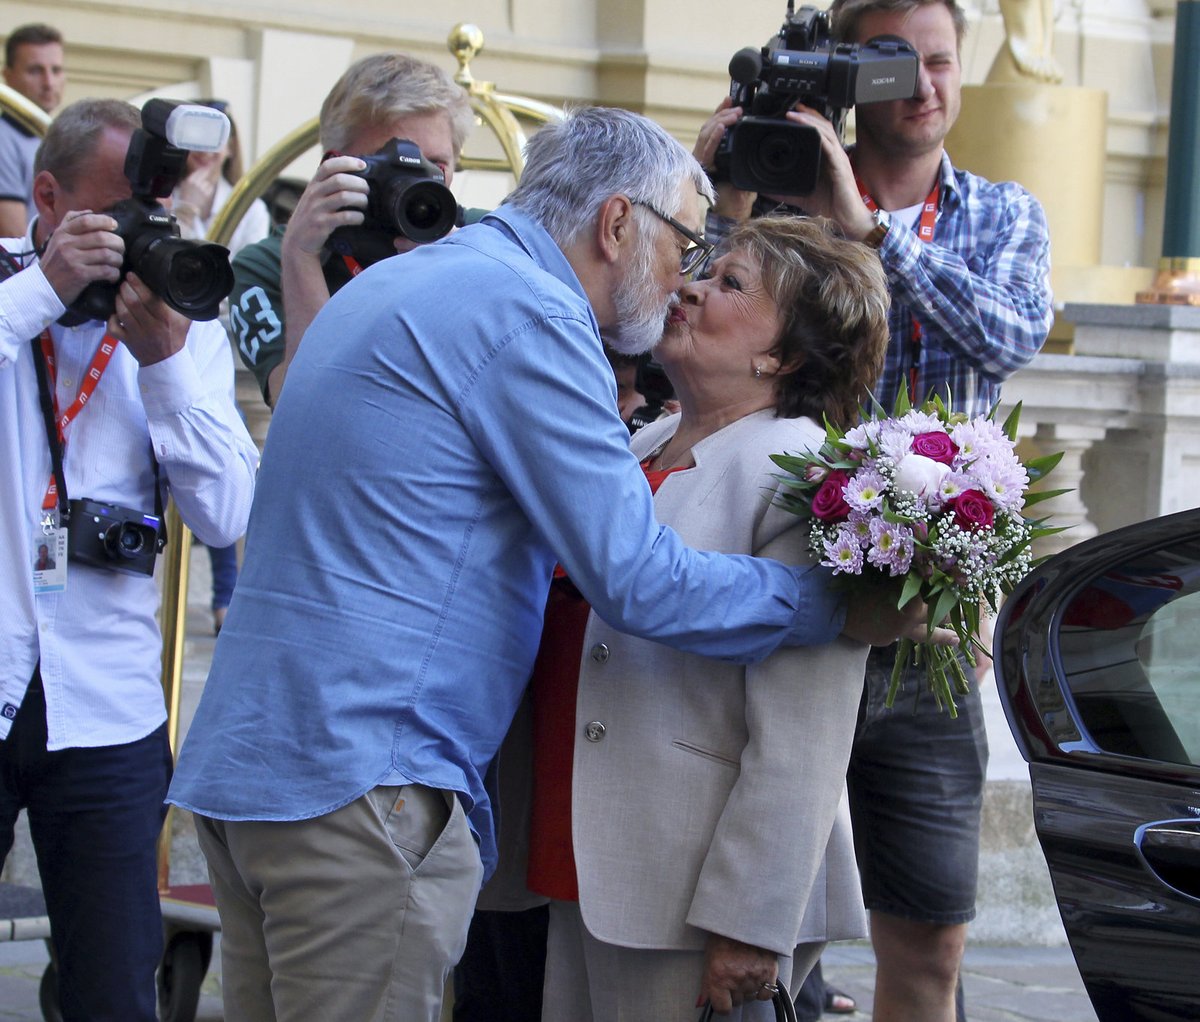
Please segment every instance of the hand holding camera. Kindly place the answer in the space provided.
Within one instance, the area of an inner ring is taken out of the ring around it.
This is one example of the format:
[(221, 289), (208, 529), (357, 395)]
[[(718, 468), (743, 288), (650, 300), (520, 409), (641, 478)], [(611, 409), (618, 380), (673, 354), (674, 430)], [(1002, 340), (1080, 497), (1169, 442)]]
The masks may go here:
[(85, 210), (68, 212), (63, 221), (51, 235), (39, 262), (42, 272), (64, 305), (72, 305), (87, 285), (95, 282), (116, 283), (119, 279), (125, 251), (124, 241), (115, 232), (116, 223), (110, 215)]
[(166, 359), (184, 348), (190, 324), (188, 319), (173, 310), (159, 298), (136, 274), (129, 272), (120, 285), (114, 301), (114, 313), (108, 323), (108, 333), (123, 342), (140, 365), (144, 367)]
[(291, 253), (304, 253), (318, 257), (333, 231), (341, 226), (362, 224), (368, 201), (368, 183), (360, 174), (367, 164), (357, 156), (338, 155), (323, 161), (302, 194), (288, 223), (284, 238), (284, 248)]

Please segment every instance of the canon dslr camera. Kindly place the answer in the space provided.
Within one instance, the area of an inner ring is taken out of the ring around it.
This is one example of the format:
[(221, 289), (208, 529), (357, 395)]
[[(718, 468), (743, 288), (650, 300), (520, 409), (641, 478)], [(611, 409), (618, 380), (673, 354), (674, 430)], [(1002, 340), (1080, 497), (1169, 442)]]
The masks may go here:
[(782, 29), (760, 50), (745, 48), (734, 55), (729, 64), (732, 102), (743, 109), (744, 116), (723, 138), (716, 154), (714, 180), (731, 182), (742, 191), (803, 196), (815, 188), (821, 167), (820, 133), (814, 128), (789, 122), (785, 114), (799, 102), (817, 110), (832, 123), (841, 139), (847, 110), (858, 104), (910, 98), (915, 95), (920, 58), (911, 45), (898, 37), (881, 36), (862, 44), (835, 44), (831, 39), (828, 13), (806, 5), (796, 14), (791, 0)]
[[(125, 254), (120, 276), (132, 271), (173, 309), (192, 320), (216, 319), (221, 301), (229, 295), (234, 281), (227, 248), (216, 244), (181, 238), (177, 222), (158, 200), (169, 196), (185, 171), (188, 150), (217, 151), (229, 137), (229, 122), (225, 114), (209, 107), (155, 98), (142, 107), (143, 127), (133, 133), (123, 170), (131, 185), (133, 196), (104, 211), (117, 221), (116, 233), (125, 241)], [(64, 322), (74, 325), (90, 319), (107, 320), (114, 312), (118, 284), (96, 281), (87, 286), (69, 309)]]
[(434, 241), (444, 236), (461, 221), (461, 211), (439, 167), (424, 158), (418, 146), (410, 140), (393, 138), (374, 154), (361, 156), (368, 166), (355, 174), (368, 182), (368, 204), (362, 225), (338, 227), (332, 233), (328, 244), (334, 251), (368, 265), (395, 254), (394, 237), (401, 235), (416, 242)]
[(153, 576), (156, 557), (166, 542), (160, 517), (131, 509), (88, 499), (71, 500), (68, 524), (68, 556), (70, 560), (127, 574)]

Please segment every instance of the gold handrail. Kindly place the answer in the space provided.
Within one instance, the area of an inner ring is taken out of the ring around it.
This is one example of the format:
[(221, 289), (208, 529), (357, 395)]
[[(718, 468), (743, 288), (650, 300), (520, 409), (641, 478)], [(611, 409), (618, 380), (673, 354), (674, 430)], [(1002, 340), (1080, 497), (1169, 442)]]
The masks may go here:
[(44, 136), (51, 120), (50, 115), (20, 93), (8, 86), (0, 83), (0, 109), (27, 131), (40, 137)]

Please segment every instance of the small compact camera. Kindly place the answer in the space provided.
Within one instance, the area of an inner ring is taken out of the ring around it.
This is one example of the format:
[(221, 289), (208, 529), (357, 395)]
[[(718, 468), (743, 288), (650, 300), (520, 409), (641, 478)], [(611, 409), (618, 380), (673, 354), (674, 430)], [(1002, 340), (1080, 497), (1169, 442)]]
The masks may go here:
[(820, 133), (814, 128), (789, 122), (785, 114), (799, 102), (820, 111), (834, 126), (839, 138), (843, 137), (847, 109), (859, 104), (909, 98), (915, 95), (920, 58), (910, 43), (897, 37), (881, 36), (862, 44), (835, 44), (831, 38), (828, 13), (806, 5), (794, 13), (793, 0), (789, 0), (785, 21), (779, 32), (760, 50), (745, 47), (730, 60), (731, 100), (745, 112), (741, 120), (723, 137), (716, 154), (714, 181), (731, 181), (738, 190), (802, 196), (815, 190), (821, 167)]
[(369, 182), (368, 204), (362, 225), (339, 227), (332, 232), (329, 242), (330, 247), (339, 254), (351, 256), (365, 266), (395, 254), (394, 237), (401, 235), (416, 242), (434, 241), (444, 236), (461, 221), (461, 211), (439, 167), (424, 158), (418, 146), (410, 140), (393, 138), (374, 154), (361, 156), (368, 166), (355, 174)]
[[(105, 211), (117, 221), (116, 233), (126, 242), (121, 277), (132, 270), (171, 307), (191, 320), (212, 320), (218, 317), (220, 303), (231, 292), (234, 280), (227, 249), (219, 244), (181, 238), (177, 222), (158, 200), (171, 194), (185, 170), (188, 150), (218, 151), (230, 135), (227, 115), (210, 107), (155, 98), (142, 107), (143, 127), (134, 132), (126, 156), (124, 172), (132, 187), (132, 196)], [(63, 322), (74, 325), (89, 320), (107, 320), (114, 312), (118, 284), (94, 282), (86, 287), (69, 309)]]
[(156, 557), (165, 544), (160, 516), (84, 498), (70, 500), (70, 514), (67, 526), (69, 560), (132, 575), (153, 575)]

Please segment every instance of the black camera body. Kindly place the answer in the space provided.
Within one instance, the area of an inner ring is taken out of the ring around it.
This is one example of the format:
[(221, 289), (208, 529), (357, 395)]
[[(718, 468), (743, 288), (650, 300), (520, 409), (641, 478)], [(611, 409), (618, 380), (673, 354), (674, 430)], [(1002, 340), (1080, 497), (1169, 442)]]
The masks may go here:
[(158, 516), (111, 504), (83, 498), (70, 501), (70, 514), (67, 525), (68, 539), (68, 560), (131, 575), (153, 575), (156, 557), (165, 543), (161, 520)]
[(746, 114), (723, 138), (716, 153), (714, 180), (732, 182), (739, 190), (777, 194), (808, 194), (815, 188), (821, 168), (820, 134), (813, 128), (787, 121), (786, 113), (799, 102), (817, 110), (832, 123), (841, 139), (847, 110), (858, 104), (910, 98), (916, 93), (919, 56), (906, 40), (882, 35), (863, 44), (835, 43), (831, 37), (828, 13), (806, 5), (796, 13), (790, 0), (782, 29), (760, 50), (742, 49), (730, 60), (731, 98)]
[(425, 158), (416, 144), (410, 140), (393, 138), (375, 153), (359, 157), (368, 165), (355, 174), (368, 182), (368, 204), (362, 225), (338, 227), (330, 236), (329, 247), (342, 255), (351, 256), (365, 266), (395, 254), (394, 237), (401, 235), (416, 242), (434, 241), (444, 236), (461, 221), (461, 211), (440, 168)]
[[(188, 150), (170, 143), (165, 129), (172, 112), (186, 105), (176, 101), (155, 99), (142, 106), (143, 127), (134, 132), (126, 155), (124, 172), (131, 184), (133, 196), (104, 211), (118, 222), (115, 232), (126, 243), (121, 278), (131, 271), (171, 307), (191, 320), (211, 320), (217, 318), (221, 301), (232, 291), (234, 280), (227, 248), (213, 243), (181, 238), (177, 221), (158, 200), (171, 194), (186, 168)], [(93, 282), (86, 287), (69, 309), (64, 322), (74, 325), (90, 319), (106, 320), (113, 314), (119, 283)], [(225, 117), (214, 110), (189, 106), (188, 110), (204, 110), (203, 117)]]

